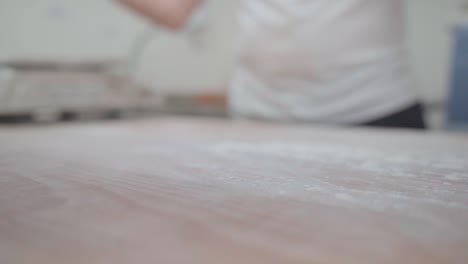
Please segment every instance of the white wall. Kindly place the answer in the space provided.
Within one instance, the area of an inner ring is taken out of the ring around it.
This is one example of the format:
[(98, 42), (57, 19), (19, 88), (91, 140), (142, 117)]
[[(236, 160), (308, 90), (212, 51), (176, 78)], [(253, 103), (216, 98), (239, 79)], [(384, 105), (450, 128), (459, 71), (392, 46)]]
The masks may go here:
[[(79, 59), (110, 56), (125, 58), (133, 40), (147, 27), (144, 21), (123, 10), (109, 0), (0, 0), (0, 59), (22, 57), (65, 57)], [(202, 49), (193, 48), (184, 37), (165, 34), (152, 41), (145, 55), (137, 75), (138, 79), (161, 90), (180, 91), (191, 91), (203, 89), (220, 89), (225, 86), (233, 63), (232, 48), (232, 34), (235, 29), (235, 0), (212, 0), (210, 4), (210, 16), (213, 22), (210, 26)], [(451, 54), (451, 25), (455, 11), (462, 0), (408, 0), (410, 57), (414, 72), (415, 83), (425, 100), (431, 102), (444, 100), (449, 81), (448, 76)]]
[(107, 0), (0, 0), (0, 59), (22, 57), (20, 58), (64, 57), (72, 59), (82, 59), (111, 56), (121, 56), (126, 52), (131, 40), (142, 27), (143, 23)]
[(426, 102), (433, 103), (437, 103), (445, 100), (447, 94), (450, 81), (450, 71), (452, 60), (452, 30), (458, 13), (463, 0), (412, 0), (408, 2), (408, 36), (410, 56), (415, 84)]

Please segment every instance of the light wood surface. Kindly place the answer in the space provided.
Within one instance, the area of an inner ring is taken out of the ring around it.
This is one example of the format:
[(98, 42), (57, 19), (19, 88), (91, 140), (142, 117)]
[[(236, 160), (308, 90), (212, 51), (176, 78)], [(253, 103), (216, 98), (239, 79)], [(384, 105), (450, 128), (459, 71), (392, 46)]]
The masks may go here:
[(113, 123), (57, 126), (0, 128), (0, 264), (119, 263), (347, 263), (468, 263), (468, 136), (454, 134), (426, 134), (417, 132), (355, 129), (342, 129), (250, 123), (233, 123), (217, 120), (156, 119)]

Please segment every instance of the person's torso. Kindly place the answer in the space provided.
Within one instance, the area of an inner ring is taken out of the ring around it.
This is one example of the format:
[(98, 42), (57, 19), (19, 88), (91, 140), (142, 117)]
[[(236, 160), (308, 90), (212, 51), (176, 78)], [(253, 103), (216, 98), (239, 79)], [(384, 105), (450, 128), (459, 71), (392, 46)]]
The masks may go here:
[(241, 43), (239, 62), (231, 87), (231, 103), (234, 114), (241, 116), (275, 119), (289, 119), (336, 123), (348, 123), (363, 122), (390, 113), (410, 104), (414, 101), (414, 96), (408, 88), (404, 55), (404, 31), (403, 0), (342, 0), (338, 1), (322, 0), (243, 0), (240, 11)]

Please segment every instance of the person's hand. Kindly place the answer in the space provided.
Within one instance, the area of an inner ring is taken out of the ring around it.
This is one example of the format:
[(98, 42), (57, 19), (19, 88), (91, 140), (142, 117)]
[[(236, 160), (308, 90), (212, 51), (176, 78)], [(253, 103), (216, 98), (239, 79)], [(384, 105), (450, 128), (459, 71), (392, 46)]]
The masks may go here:
[(116, 0), (119, 2), (156, 23), (172, 30), (179, 30), (183, 27), (194, 10), (203, 0)]

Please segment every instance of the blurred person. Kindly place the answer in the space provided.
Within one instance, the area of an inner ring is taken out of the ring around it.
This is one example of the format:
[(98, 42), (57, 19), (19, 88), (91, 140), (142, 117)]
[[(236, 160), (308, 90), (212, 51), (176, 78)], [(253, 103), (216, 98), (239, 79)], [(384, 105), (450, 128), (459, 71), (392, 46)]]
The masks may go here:
[[(404, 0), (342, 0), (338, 1), (320, 0), (240, 0), (240, 43), (238, 65), (231, 82), (229, 99), (231, 111), (234, 117), (281, 121), (291, 121), (424, 129), (423, 109), (409, 83), (405, 52), (405, 33)], [(150, 18), (155, 22), (172, 30), (180, 30), (198, 9), (203, 9), (202, 0), (117, 0), (129, 7)]]

